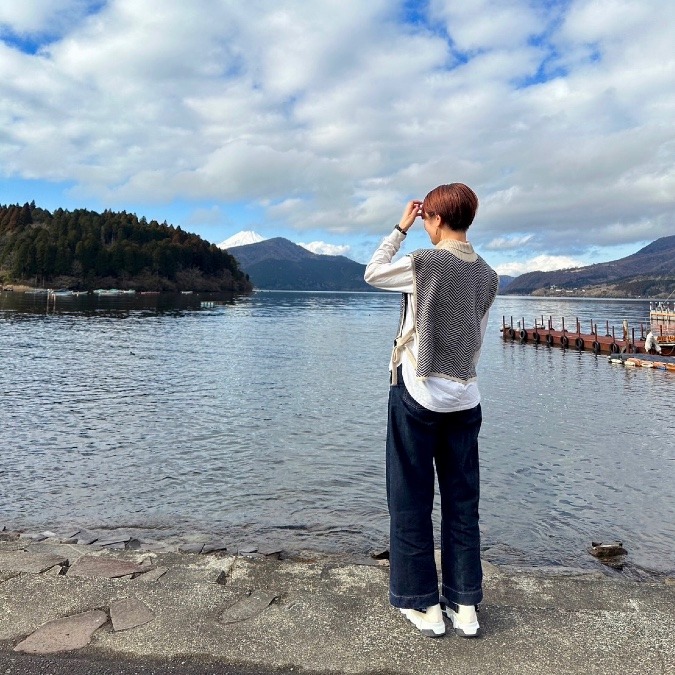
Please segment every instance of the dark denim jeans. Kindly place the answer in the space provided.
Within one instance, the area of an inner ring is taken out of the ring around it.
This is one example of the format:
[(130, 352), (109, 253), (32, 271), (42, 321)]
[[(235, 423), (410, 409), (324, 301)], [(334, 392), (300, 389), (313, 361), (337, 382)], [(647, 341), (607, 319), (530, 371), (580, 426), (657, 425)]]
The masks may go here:
[(460, 412), (438, 413), (420, 406), (410, 395), (399, 375), (398, 384), (390, 387), (386, 452), (387, 494), (390, 517), (390, 602), (394, 607), (422, 609), (439, 602), (438, 580), (434, 556), (434, 538), (432, 515), (435, 490), (434, 467), (435, 462), (441, 498), (441, 527), (442, 593), (449, 602), (466, 605), (478, 604), (482, 599), (482, 570), (480, 561), (478, 436), (482, 419), (481, 406)]

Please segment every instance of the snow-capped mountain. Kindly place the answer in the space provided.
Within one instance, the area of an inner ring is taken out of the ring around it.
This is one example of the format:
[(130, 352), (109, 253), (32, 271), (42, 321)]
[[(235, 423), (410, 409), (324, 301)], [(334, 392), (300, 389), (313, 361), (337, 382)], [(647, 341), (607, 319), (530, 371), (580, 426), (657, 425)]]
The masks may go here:
[(223, 249), (228, 249), (234, 247), (247, 245), (257, 243), (265, 240), (265, 238), (253, 231), (241, 231), (230, 237), (219, 244), (218, 243), (218, 248)]

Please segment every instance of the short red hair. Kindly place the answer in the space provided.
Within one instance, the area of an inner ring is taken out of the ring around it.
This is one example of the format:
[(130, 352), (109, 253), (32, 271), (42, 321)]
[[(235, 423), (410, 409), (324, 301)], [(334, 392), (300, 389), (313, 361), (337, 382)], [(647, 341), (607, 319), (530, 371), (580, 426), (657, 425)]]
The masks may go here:
[(452, 183), (445, 185), (440, 185), (428, 193), (423, 202), (422, 209), (425, 216), (439, 215), (442, 223), (457, 231), (466, 231), (472, 223), (479, 204), (477, 196), (472, 189), (462, 183)]

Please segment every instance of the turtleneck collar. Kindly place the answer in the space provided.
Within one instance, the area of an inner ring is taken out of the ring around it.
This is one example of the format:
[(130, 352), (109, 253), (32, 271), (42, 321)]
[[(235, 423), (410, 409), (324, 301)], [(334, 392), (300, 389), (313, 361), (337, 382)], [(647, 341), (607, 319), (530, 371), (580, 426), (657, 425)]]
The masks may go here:
[(470, 242), (465, 242), (449, 239), (445, 239), (438, 242), (435, 247), (437, 249), (449, 250), (459, 258), (468, 262), (473, 262), (477, 259), (477, 255), (474, 250)]

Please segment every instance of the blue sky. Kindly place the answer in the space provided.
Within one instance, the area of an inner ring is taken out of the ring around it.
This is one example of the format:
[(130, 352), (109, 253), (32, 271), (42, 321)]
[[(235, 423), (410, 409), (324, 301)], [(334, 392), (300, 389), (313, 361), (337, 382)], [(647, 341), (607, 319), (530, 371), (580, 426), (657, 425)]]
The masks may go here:
[[(426, 0), (316, 0), (190, 0), (2, 0), (0, 10), (0, 204), (34, 201), (44, 208), (120, 209), (183, 227), (217, 243), (244, 229), (314, 245), (316, 251), (341, 252), (363, 263), (397, 220), (405, 202), (445, 182), (464, 181), (477, 191), (482, 204), (469, 238), (501, 274), (567, 267), (623, 257), (659, 237), (675, 234), (675, 61), (671, 60), (675, 3), (658, 0)], [(406, 251), (428, 243), (420, 226), (409, 234)]]

